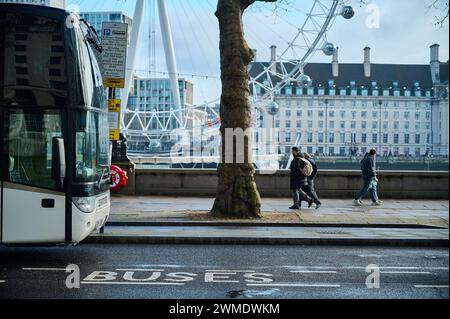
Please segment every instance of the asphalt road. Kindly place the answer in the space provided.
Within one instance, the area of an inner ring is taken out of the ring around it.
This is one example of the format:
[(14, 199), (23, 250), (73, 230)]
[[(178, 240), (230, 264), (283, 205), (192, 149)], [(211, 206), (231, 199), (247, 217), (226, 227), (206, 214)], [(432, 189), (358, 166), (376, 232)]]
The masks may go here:
[(272, 299), (335, 298), (364, 299), (391, 298), (449, 298), (448, 248), (407, 248), (312, 246), (282, 246), (156, 245), (107, 245), (83, 244), (76, 247), (30, 248), (0, 248), (0, 298), (104, 298), (187, 299), (249, 299), (268, 298)]

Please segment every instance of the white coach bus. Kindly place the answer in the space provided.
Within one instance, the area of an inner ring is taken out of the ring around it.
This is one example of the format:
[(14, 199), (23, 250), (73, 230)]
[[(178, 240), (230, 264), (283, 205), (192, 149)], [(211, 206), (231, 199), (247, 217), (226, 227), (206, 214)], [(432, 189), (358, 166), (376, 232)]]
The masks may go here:
[(1, 166), (0, 175), (1, 184), (0, 197), (0, 245), (69, 245), (78, 243), (105, 224), (110, 212), (110, 153), (106, 98), (99, 69), (92, 49), (89, 43), (92, 30), (87, 25), (66, 23), (69, 15), (66, 11), (42, 6), (18, 4), (0, 4), (0, 162)]

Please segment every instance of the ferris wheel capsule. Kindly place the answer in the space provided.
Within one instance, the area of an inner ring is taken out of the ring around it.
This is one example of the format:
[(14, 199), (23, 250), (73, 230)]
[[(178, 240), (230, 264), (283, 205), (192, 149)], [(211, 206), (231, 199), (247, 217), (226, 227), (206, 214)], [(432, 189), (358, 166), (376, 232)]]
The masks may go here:
[(310, 86), (312, 83), (312, 79), (307, 75), (303, 73), (301, 73), (298, 77), (297, 79), (298, 85), (303, 87), (308, 86)]
[(333, 55), (336, 49), (333, 43), (328, 42), (323, 46), (322, 50), (325, 55), (329, 56)]
[(355, 14), (355, 13), (354, 9), (350, 6), (344, 6), (342, 10), (341, 14), (344, 19), (351, 19)]
[(272, 115), (272, 116), (277, 114), (279, 111), (279, 106), (275, 101), (271, 101), (267, 106), (267, 110), (268, 114)]

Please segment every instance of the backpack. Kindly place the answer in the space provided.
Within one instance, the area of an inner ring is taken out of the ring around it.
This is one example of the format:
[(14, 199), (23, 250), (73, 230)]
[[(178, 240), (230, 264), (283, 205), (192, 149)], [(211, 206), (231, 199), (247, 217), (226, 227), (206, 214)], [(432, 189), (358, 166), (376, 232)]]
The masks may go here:
[(299, 158), (304, 162), (304, 165), (303, 169), (300, 169), (301, 173), (305, 176), (308, 177), (312, 175), (313, 171), (313, 167), (311, 163), (307, 160), (303, 158)]

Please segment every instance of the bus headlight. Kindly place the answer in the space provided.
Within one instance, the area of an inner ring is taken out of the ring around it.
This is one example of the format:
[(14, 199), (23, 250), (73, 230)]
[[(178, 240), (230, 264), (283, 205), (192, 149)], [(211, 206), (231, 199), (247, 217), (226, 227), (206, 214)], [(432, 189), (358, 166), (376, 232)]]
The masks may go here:
[(96, 198), (94, 197), (73, 197), (73, 202), (79, 210), (80, 210), (85, 213), (91, 213), (95, 210), (95, 206)]

